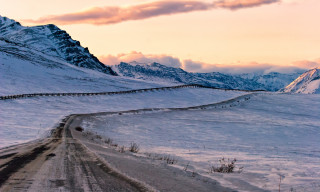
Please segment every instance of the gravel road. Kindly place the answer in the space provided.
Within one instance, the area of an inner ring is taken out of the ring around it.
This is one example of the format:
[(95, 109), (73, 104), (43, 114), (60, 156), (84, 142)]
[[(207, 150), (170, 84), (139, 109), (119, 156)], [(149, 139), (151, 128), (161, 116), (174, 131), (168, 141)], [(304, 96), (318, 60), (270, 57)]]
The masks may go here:
[(50, 137), (0, 149), (0, 191), (73, 191), (77, 192), (82, 191), (234, 191), (219, 185), (216, 181), (211, 181), (198, 177), (190, 176), (182, 171), (141, 157), (135, 157), (129, 154), (121, 153), (113, 149), (92, 143), (79, 132), (75, 130), (82, 118), (75, 115), (71, 115), (62, 120), (59, 126), (53, 130)]

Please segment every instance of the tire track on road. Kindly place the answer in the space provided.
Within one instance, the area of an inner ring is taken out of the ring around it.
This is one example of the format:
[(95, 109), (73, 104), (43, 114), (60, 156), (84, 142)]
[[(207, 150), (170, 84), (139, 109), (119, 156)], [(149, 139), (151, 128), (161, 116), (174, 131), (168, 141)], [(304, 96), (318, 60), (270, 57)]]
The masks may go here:
[(88, 150), (77, 140), (72, 137), (69, 126), (75, 116), (71, 115), (62, 120), (58, 128), (53, 130), (50, 137), (42, 140), (36, 143), (27, 144), (16, 147), (11, 151), (6, 148), (3, 153), (0, 148), (0, 155), (2, 158), (0, 162), (0, 191), (76, 191), (74, 192), (83, 191), (153, 191), (143, 184), (127, 177), (109, 167), (94, 154)]

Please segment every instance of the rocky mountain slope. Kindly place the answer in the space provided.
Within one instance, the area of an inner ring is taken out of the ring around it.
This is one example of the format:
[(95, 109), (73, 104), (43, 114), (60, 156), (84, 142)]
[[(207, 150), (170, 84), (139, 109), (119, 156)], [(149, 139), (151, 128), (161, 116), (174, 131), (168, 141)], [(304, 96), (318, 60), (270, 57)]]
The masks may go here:
[(285, 92), (292, 93), (303, 93), (307, 94), (320, 93), (320, 67), (318, 67), (310, 70), (304, 73), (291, 83), (287, 86), (285, 87), (283, 91)]
[[(71, 39), (64, 40), (59, 38), (47, 37), (44, 36), (42, 29), (49, 30), (48, 26), (42, 26), (38, 33), (33, 33), (37, 27), (31, 28), (22, 27), (19, 23), (1, 16), (0, 21), (0, 83), (1, 81), (0, 92), (1, 96), (18, 94), (64, 92), (93, 92), (114, 91), (143, 88), (167, 86), (169, 84), (163, 85), (153, 82), (142, 81), (129, 78), (110, 75), (115, 74), (110, 67), (107, 67), (98, 61), (95, 61), (95, 57), (88, 52), (82, 51), (85, 49), (80, 46), (68, 47), (64, 41), (72, 43), (76, 42)], [(86, 58), (82, 61), (76, 62), (78, 58)], [(59, 44), (52, 40), (62, 41)], [(31, 33), (25, 33), (30, 29)], [(79, 50), (74, 52), (71, 50)], [(50, 35), (50, 32), (45, 33)]]
[(67, 32), (58, 28), (58, 27), (52, 24), (40, 26), (28, 27), (23, 26), (19, 23), (6, 17), (0, 17), (0, 40), (18, 44), (23, 47), (33, 49), (51, 56), (57, 57), (73, 65), (80, 67), (92, 69), (101, 72), (108, 74), (117, 75), (110, 67), (106, 66), (102, 63), (93, 55), (89, 52), (88, 48), (82, 47), (79, 41), (73, 40)]

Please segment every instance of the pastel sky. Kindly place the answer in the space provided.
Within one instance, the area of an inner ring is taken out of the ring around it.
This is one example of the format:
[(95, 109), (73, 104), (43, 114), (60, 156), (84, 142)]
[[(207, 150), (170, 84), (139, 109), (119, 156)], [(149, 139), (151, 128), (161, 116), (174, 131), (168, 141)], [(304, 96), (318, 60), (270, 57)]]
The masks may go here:
[(182, 67), (191, 71), (200, 71), (213, 70), (218, 67), (238, 65), (243, 66), (295, 66), (307, 68), (320, 66), (320, 0), (218, 0), (214, 1), (200, 0), (189, 1), (185, 0), (166, 1), (160, 0), (155, 1), (139, 0), (57, 0), (53, 1), (39, 0), (0, 0), (0, 15), (9, 17), (29, 26), (52, 23), (67, 31), (73, 38), (80, 41), (82, 45), (89, 48), (91, 52), (107, 64), (117, 64), (117, 62), (134, 60), (167, 62), (168, 65)]

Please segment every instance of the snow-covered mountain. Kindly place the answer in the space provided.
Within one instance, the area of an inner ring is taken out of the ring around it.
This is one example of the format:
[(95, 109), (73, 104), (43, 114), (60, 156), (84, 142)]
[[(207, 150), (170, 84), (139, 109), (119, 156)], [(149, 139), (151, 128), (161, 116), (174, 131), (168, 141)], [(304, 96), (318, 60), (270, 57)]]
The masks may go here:
[(34, 49), (25, 47), (24, 45), (0, 39), (0, 80), (1, 84), (0, 89), (0, 95), (7, 95), (28, 93), (49, 92), (92, 92), (115, 91), (133, 89), (166, 86), (169, 84), (161, 85), (159, 83), (143, 81), (124, 77), (114, 76), (90, 69), (75, 66), (63, 60), (62, 58), (51, 56)]
[[(5, 17), (0, 17), (0, 51), (3, 55), (0, 61), (9, 55), (15, 59), (26, 60), (29, 62), (51, 68), (65, 68), (67, 63), (70, 68), (69, 64), (79, 67), (85, 68), (111, 75), (120, 75), (125, 77), (129, 77), (141, 80), (153, 81), (156, 84), (197, 84), (221, 88), (233, 89), (260, 90), (276, 91), (286, 86), (300, 75), (299, 73), (287, 74), (274, 73), (264, 74), (245, 74), (237, 75), (225, 74), (217, 72), (207, 73), (191, 73), (179, 68), (168, 67), (159, 63), (143, 64), (135, 62), (127, 63), (123, 63), (110, 67), (103, 64), (93, 55), (89, 52), (88, 48), (82, 47), (79, 41), (73, 40), (67, 32), (60, 29), (56, 26), (52, 24), (40, 26), (28, 27), (21, 26), (20, 23)], [(55, 70), (46, 72), (53, 74)], [(65, 70), (60, 72), (65, 75)], [(52, 88), (55, 85), (47, 85)], [(16, 63), (23, 63), (20, 60)], [(77, 67), (72, 70), (79, 70)], [(17, 67), (17, 64), (12, 65)], [(6, 77), (6, 74), (1, 75)], [(55, 74), (58, 76), (61, 74)]]
[(120, 64), (112, 66), (112, 69), (122, 76), (134, 78), (139, 79), (154, 81), (160, 81), (176, 83), (183, 84), (199, 84), (208, 86), (213, 84), (218, 87), (221, 87), (220, 82), (216, 81), (209, 82), (191, 73), (189, 73), (179, 68), (168, 67), (164, 65), (158, 63), (144, 64), (135, 62), (127, 63), (121, 62)]
[(100, 62), (76, 41), (72, 40), (70, 36), (65, 32), (60, 30), (55, 26), (51, 25), (35, 27), (22, 27), (19, 23), (4, 17), (0, 17), (0, 95), (8, 95), (29, 93), (50, 92), (93, 92), (114, 91), (134, 89), (167, 86), (170, 84), (160, 84), (156, 82), (148, 82), (129, 78), (110, 75), (111, 74), (116, 74), (111, 68), (104, 65)]
[(9, 43), (14, 44), (14, 43), (22, 47), (33, 49), (51, 56), (57, 57), (69, 63), (80, 67), (87, 68), (102, 72), (107, 74), (116, 75), (116, 74), (110, 67), (106, 66), (102, 63), (93, 55), (89, 52), (88, 48), (82, 47), (79, 41), (73, 40), (67, 32), (58, 28), (58, 27), (52, 24), (40, 26), (28, 27), (23, 27), (20, 23), (6, 17), (0, 16), (0, 39)]
[(285, 74), (274, 72), (267, 74), (241, 74), (237, 75), (225, 74), (217, 72), (207, 73), (193, 73), (182, 70), (184, 69), (170, 67), (157, 63), (153, 63), (147, 64), (134, 62), (128, 63), (121, 62), (120, 64), (112, 66), (112, 69), (122, 76), (154, 81), (161, 81), (177, 83), (190, 84), (198, 84), (215, 87), (221, 88), (234, 89), (257, 90), (261, 90), (276, 91), (286, 86), (300, 75), (302, 73), (298, 73)]
[(291, 83), (287, 86), (285, 87), (283, 91), (285, 92), (292, 93), (306, 93), (304, 94), (320, 93), (320, 67), (318, 67), (310, 70), (304, 73)]
[(299, 71), (291, 73), (287, 73), (271, 72), (266, 74), (260, 73), (261, 74), (250, 73), (235, 75), (234, 76), (249, 80), (253, 82), (255, 82), (263, 86), (265, 90), (273, 91), (277, 91), (284, 88), (286, 86), (300, 75), (304, 72), (303, 71), (297, 72)]

